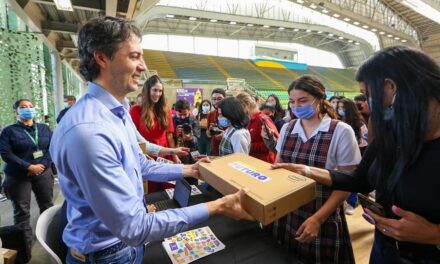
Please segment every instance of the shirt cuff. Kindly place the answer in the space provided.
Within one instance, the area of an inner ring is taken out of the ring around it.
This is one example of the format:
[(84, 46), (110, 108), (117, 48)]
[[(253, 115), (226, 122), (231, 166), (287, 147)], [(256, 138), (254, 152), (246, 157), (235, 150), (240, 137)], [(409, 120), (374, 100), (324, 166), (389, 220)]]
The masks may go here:
[(201, 203), (196, 205), (183, 208), (182, 208), (189, 219), (189, 223), (191, 223), (191, 225), (196, 225), (209, 219), (209, 214), (208, 209), (205, 203)]
[(181, 179), (184, 177), (183, 174), (183, 164), (169, 164), (170, 167), (168, 173), (168, 181), (172, 181), (176, 180)]

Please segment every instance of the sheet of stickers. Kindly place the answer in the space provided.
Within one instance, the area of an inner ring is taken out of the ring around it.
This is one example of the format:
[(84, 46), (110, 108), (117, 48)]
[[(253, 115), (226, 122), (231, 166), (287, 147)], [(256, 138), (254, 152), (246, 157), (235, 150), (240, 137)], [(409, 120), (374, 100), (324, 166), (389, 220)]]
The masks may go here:
[(196, 260), (214, 253), (224, 249), (225, 245), (219, 240), (208, 226), (200, 228), (187, 231), (165, 239), (162, 244), (173, 264), (178, 264), (189, 263)]

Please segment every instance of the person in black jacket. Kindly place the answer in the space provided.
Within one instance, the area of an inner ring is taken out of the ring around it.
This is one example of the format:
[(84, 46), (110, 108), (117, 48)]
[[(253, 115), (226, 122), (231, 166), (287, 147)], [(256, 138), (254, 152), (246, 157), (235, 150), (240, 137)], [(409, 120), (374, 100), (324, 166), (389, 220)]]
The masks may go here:
[(34, 192), (41, 213), (45, 210), (53, 205), (53, 175), (51, 167), (52, 162), (51, 157), (48, 151), (52, 135), (50, 128), (44, 124), (34, 122), (36, 111), (32, 102), (26, 99), (20, 99), (13, 104), (13, 108), (17, 116), (17, 123), (4, 128), (0, 136), (0, 155), (5, 162), (4, 171), (6, 177), (3, 183), (3, 187), (6, 195), (11, 201), (14, 209), (14, 224), (25, 232), (26, 238), (26, 248), (30, 251), (33, 241), (32, 230), (30, 224), (30, 213), (31, 191)]
[(76, 102), (76, 97), (74, 96), (65, 96), (64, 101), (64, 107), (66, 107), (62, 110), (60, 112), (56, 120), (57, 124), (60, 122), (63, 117), (67, 112)]
[(376, 205), (364, 209), (364, 217), (375, 226), (375, 239), (369, 263), (440, 263), (440, 162), (440, 66), (426, 54), (418, 50), (402, 46), (384, 48), (372, 56), (358, 70), (356, 78), (368, 99), (371, 112), (371, 124), (374, 136), (356, 170), (351, 173), (340, 171), (330, 171), (293, 163), (274, 164), (272, 168), (284, 168), (302, 174), (334, 189), (355, 192), (368, 193), (376, 188)]

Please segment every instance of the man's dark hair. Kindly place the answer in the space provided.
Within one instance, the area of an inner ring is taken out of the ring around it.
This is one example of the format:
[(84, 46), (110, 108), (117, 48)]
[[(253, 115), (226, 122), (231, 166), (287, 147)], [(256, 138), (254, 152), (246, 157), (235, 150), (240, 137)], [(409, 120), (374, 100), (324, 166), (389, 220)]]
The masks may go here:
[(100, 17), (92, 19), (85, 24), (81, 29), (78, 36), (78, 54), (80, 61), (79, 66), (80, 72), (87, 81), (91, 81), (99, 75), (100, 69), (94, 58), (94, 52), (99, 51), (105, 54), (108, 58), (113, 59), (113, 55), (119, 49), (119, 44), (130, 38), (132, 34), (133, 34), (140, 38), (142, 37), (139, 29), (130, 21), (120, 18), (111, 17), (105, 16), (107, 17)]
[(221, 109), (221, 114), (225, 117), (230, 121), (232, 126), (237, 129), (247, 128), (247, 126), (249, 122), (249, 118), (245, 112), (242, 105), (241, 101), (234, 97), (227, 97), (221, 101), (219, 105), (219, 109)]
[(175, 104), (175, 110), (179, 112), (183, 110), (188, 110), (190, 109), (190, 105), (188, 101), (183, 99), (178, 100)]
[(361, 95), (358, 95), (354, 97), (354, 101), (361, 101), (366, 102), (367, 100), (366, 96), (363, 94), (359, 94)]
[(215, 93), (221, 94), (225, 97), (226, 97), (226, 93), (224, 89), (222, 88), (214, 88), (216, 89), (212, 90), (211, 95)]

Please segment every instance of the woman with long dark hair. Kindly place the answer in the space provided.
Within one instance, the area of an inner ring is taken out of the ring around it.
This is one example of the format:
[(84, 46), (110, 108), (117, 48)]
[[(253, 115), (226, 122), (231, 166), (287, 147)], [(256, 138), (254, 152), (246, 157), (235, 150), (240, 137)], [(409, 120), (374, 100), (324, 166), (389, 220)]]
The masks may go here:
[[(141, 135), (148, 141), (160, 146), (172, 148), (175, 146), (173, 137), (174, 129), (172, 115), (166, 101), (164, 94), (163, 85), (160, 79), (157, 75), (150, 76), (144, 84), (142, 92), (142, 100), (141, 104), (134, 105), (130, 110), (130, 114), (135, 125)], [(148, 192), (152, 192), (164, 189), (169, 186), (167, 183), (158, 183), (148, 182)], [(175, 152), (170, 156), (163, 156), (168, 159), (176, 161), (180, 161)]]
[(440, 263), (440, 194), (439, 190), (440, 182), (440, 164), (438, 160), (440, 153), (440, 66), (429, 56), (418, 50), (407, 47), (398, 46), (386, 48), (376, 53), (362, 64), (355, 76), (370, 103), (372, 127), (375, 136), (364, 155), (362, 161), (353, 173), (312, 168), (297, 164), (276, 164), (274, 168), (282, 167), (310, 177), (321, 183), (336, 189), (365, 193), (376, 189), (376, 201), (384, 208), (383, 216), (365, 208), (366, 216), (376, 227), (374, 243), (369, 263)]
[(274, 107), (275, 111), (274, 116), (273, 114), (272, 120), (276, 127), (278, 131), (280, 131), (282, 127), (286, 122), (282, 119), (285, 117), (286, 113), (286, 112), (282, 107), (280, 103), (280, 101), (277, 95), (273, 94), (272, 94), (270, 95), (269, 95), (265, 103), (266, 105)]
[(211, 138), (208, 137), (206, 133), (207, 130), (209, 125), (208, 122), (208, 114), (210, 110), (211, 112), (211, 103), (209, 100), (205, 99), (199, 104), (198, 113), (196, 117), (199, 122), (201, 133), (200, 137), (198, 140), (198, 150), (200, 154), (203, 154), (210, 155), (211, 151)]
[(367, 121), (364, 120), (360, 112), (353, 101), (347, 98), (342, 98), (338, 103), (337, 111), (342, 121), (350, 125), (353, 129), (355, 133), (359, 148), (362, 155), (368, 144), (368, 129), (366, 123)]
[[(353, 170), (361, 158), (353, 130), (350, 126), (336, 119), (336, 114), (333, 108), (325, 98), (325, 87), (319, 79), (311, 75), (303, 75), (292, 82), (288, 89), (292, 110), (298, 118), (283, 126), (276, 148), (278, 153), (276, 162), (291, 163), (296, 163), (330, 169), (347, 170)], [(298, 257), (301, 262), (308, 263), (354, 263), (354, 257), (344, 212), (342, 206), (343, 201), (348, 197), (348, 192), (334, 191), (323, 185), (317, 184), (317, 196), (315, 200), (301, 207), (274, 223), (273, 228), (274, 236)]]
[(225, 129), (224, 135), (220, 143), (219, 148), (219, 152), (220, 156), (226, 155), (239, 152), (249, 154), (251, 141), (251, 137), (249, 132), (247, 126), (249, 122), (249, 118), (246, 113), (242, 106), (241, 101), (233, 97), (227, 97), (220, 102), (218, 108), (219, 112), (218, 125), (224, 129)]

